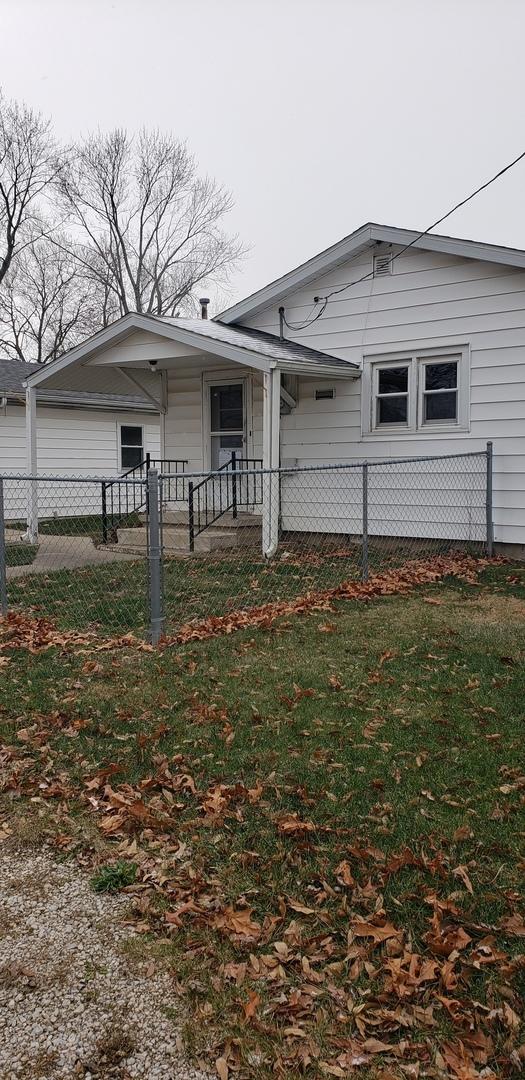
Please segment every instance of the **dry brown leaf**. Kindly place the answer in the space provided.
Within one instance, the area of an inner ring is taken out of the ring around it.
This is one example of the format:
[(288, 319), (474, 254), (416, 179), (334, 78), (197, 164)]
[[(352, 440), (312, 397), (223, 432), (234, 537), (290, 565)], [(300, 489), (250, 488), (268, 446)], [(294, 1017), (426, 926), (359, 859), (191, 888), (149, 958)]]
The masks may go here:
[(252, 909), (246, 908), (235, 908), (232, 906), (226, 906), (222, 912), (214, 916), (213, 921), (214, 925), (219, 929), (223, 929), (227, 932), (246, 937), (256, 939), (261, 935), (261, 925), (251, 919)]
[(278, 822), (278, 827), (280, 832), (291, 835), (299, 833), (310, 833), (315, 831), (316, 827), (312, 822), (299, 820), (297, 813), (293, 813), (280, 818)]
[(359, 919), (355, 919), (350, 922), (350, 927), (352, 932), (355, 937), (372, 937), (375, 944), (380, 943), (392, 938), (401, 936), (401, 932), (389, 923), (378, 925)]
[(260, 1003), (261, 999), (258, 993), (252, 990), (249, 991), (248, 1000), (243, 1005), (244, 1018), (247, 1022), (255, 1016), (258, 1006)]
[(346, 886), (351, 887), (355, 885), (355, 881), (349, 864), (347, 860), (342, 860), (335, 869), (334, 872), (340, 882)]
[(225, 1058), (221, 1056), (215, 1060), (215, 1067), (220, 1080), (228, 1080), (229, 1073), (229, 1069), (228, 1064)]
[(500, 926), (512, 934), (519, 937), (525, 937), (525, 920), (520, 914), (516, 913), (510, 916), (504, 917), (500, 921)]

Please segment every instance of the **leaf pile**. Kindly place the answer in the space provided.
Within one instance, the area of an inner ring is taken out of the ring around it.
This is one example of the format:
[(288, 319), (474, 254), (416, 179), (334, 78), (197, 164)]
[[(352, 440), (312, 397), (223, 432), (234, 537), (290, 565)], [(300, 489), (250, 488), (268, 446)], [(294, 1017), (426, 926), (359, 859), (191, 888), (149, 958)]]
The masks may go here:
[(124, 648), (131, 648), (143, 650), (152, 648), (131, 633), (103, 640), (93, 631), (79, 631), (68, 629), (58, 629), (56, 623), (48, 617), (36, 616), (29, 612), (9, 611), (6, 616), (0, 616), (0, 658), (5, 660), (7, 653), (20, 649), (36, 655), (56, 647), (64, 653), (85, 650), (108, 651)]
[(276, 601), (219, 616), (212, 616), (197, 622), (193, 621), (181, 627), (175, 635), (164, 640), (166, 645), (181, 644), (205, 639), (222, 634), (229, 634), (237, 630), (252, 627), (268, 629), (278, 618), (315, 611), (330, 611), (334, 602), (342, 600), (369, 600), (373, 598), (406, 593), (419, 586), (433, 584), (450, 575), (473, 584), (477, 579), (477, 575), (491, 563), (496, 564), (502, 560), (477, 558), (460, 554), (449, 556), (435, 556), (430, 559), (408, 561), (401, 567), (370, 576), (368, 581), (362, 583), (351, 578), (337, 586), (323, 590), (313, 590), (305, 595), (290, 600)]
[[(278, 618), (318, 611), (332, 611), (334, 602), (341, 600), (369, 600), (377, 597), (408, 593), (418, 586), (436, 583), (447, 576), (456, 577), (473, 584), (481, 572), (489, 565), (497, 565), (502, 559), (489, 560), (457, 554), (449, 556), (436, 556), (428, 560), (413, 560), (405, 563), (402, 567), (371, 576), (366, 583), (350, 579), (330, 589), (313, 591), (290, 600), (277, 601), (187, 623), (180, 627), (176, 634), (161, 641), (161, 647), (189, 643), (251, 627), (269, 629)], [(30, 612), (10, 611), (5, 617), (0, 616), (0, 665), (7, 662), (6, 653), (22, 648), (35, 655), (56, 646), (65, 652), (83, 650), (109, 651), (126, 648), (148, 650), (152, 647), (132, 633), (106, 639), (93, 631), (79, 631), (68, 629), (58, 629), (55, 622), (47, 617), (37, 616)]]

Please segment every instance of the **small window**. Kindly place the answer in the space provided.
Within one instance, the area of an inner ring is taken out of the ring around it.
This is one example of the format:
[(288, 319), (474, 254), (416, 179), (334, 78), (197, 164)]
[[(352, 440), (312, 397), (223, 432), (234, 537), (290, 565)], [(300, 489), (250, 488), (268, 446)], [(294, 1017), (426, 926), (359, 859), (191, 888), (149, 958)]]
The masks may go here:
[(388, 275), (392, 275), (392, 255), (390, 254), (378, 254), (373, 256), (373, 276), (376, 277)]
[(424, 363), (424, 370), (423, 405), (422, 420), (424, 424), (431, 423), (456, 422), (458, 415), (458, 373), (456, 361), (445, 361), (447, 362)]
[(376, 426), (395, 424), (406, 424), (408, 420), (409, 392), (409, 364), (378, 368), (377, 375), (376, 410), (376, 416), (375, 420)]
[(335, 391), (332, 387), (328, 389), (315, 389), (315, 400), (332, 400), (335, 396)]
[(121, 468), (124, 470), (132, 469), (141, 464), (144, 460), (143, 430), (142, 426), (121, 425), (120, 430), (120, 446)]

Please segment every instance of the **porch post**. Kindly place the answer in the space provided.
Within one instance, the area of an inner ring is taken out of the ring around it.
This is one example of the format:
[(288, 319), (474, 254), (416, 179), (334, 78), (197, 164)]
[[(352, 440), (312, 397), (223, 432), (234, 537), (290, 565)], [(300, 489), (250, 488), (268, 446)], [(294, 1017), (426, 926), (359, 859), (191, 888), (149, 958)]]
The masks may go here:
[[(263, 396), (263, 469), (278, 470), (280, 462), (279, 452), (280, 446), (280, 371), (274, 368), (264, 375)], [(279, 472), (264, 475), (263, 480), (262, 548), (264, 557), (271, 558), (277, 549), (280, 517), (280, 483)]]
[[(26, 438), (27, 472), (30, 477), (35, 477), (37, 472), (37, 427), (36, 404), (36, 391), (34, 387), (26, 386)], [(30, 543), (36, 543), (38, 538), (38, 487), (36, 479), (28, 479), (27, 484), (27, 537)]]

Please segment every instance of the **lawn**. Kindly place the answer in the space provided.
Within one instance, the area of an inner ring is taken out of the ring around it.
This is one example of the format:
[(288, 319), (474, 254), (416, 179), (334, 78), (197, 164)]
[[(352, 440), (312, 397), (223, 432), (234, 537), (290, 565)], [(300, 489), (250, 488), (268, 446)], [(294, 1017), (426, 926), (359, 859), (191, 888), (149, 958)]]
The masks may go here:
[(0, 693), (6, 843), (49, 843), (63, 859), (77, 857), (94, 868), (94, 882), (120, 880), (123, 861), (136, 865), (136, 882), (128, 887), (138, 933), (128, 948), (174, 970), (189, 1009), (186, 1038), (190, 1052), (212, 1063), (220, 1077), (348, 1077), (384, 1078), (516, 1076), (525, 1058), (522, 1018), (525, 979), (523, 910), (525, 569), (502, 565), (488, 569), (475, 585), (452, 579), (403, 596), (336, 603), (331, 610), (277, 621), (269, 631), (251, 629), (189, 645), (149, 652), (131, 646), (105, 651), (62, 643), (43, 652), (5, 650)]
[[(88, 515), (60, 516), (40, 519), (38, 527), (40, 533), (45, 535), (90, 536), (97, 545), (102, 542), (102, 515), (100, 513)], [(123, 524), (127, 527), (138, 527), (142, 524), (139, 513), (130, 513), (123, 520)], [(10, 522), (10, 527), (24, 530), (28, 527), (26, 522)]]
[(7, 543), (5, 548), (6, 554), (6, 566), (10, 567), (13, 566), (30, 565), (34, 560), (38, 549), (37, 545), (26, 544), (19, 542), (14, 543)]
[[(303, 539), (297, 549), (297, 537), (284, 540), (276, 557), (268, 562), (256, 550), (240, 548), (187, 558), (165, 557), (163, 565), (163, 593), (166, 631), (171, 632), (190, 620), (197, 620), (263, 604), (269, 601), (292, 599), (312, 591), (331, 588), (346, 580), (361, 580), (361, 552), (358, 544), (345, 547), (344, 539), (324, 552), (313, 540), (310, 545)], [(116, 634), (131, 631), (144, 636), (148, 630), (148, 564), (144, 557), (135, 561), (49, 572), (10, 581), (8, 591), (10, 607), (33, 610), (40, 615), (49, 615), (65, 628), (96, 629), (105, 634)], [(394, 541), (390, 547), (376, 543), (370, 543), (370, 573), (402, 565), (408, 556), (422, 558), (445, 553), (443, 543)], [(62, 528), (62, 521), (46, 523)]]

